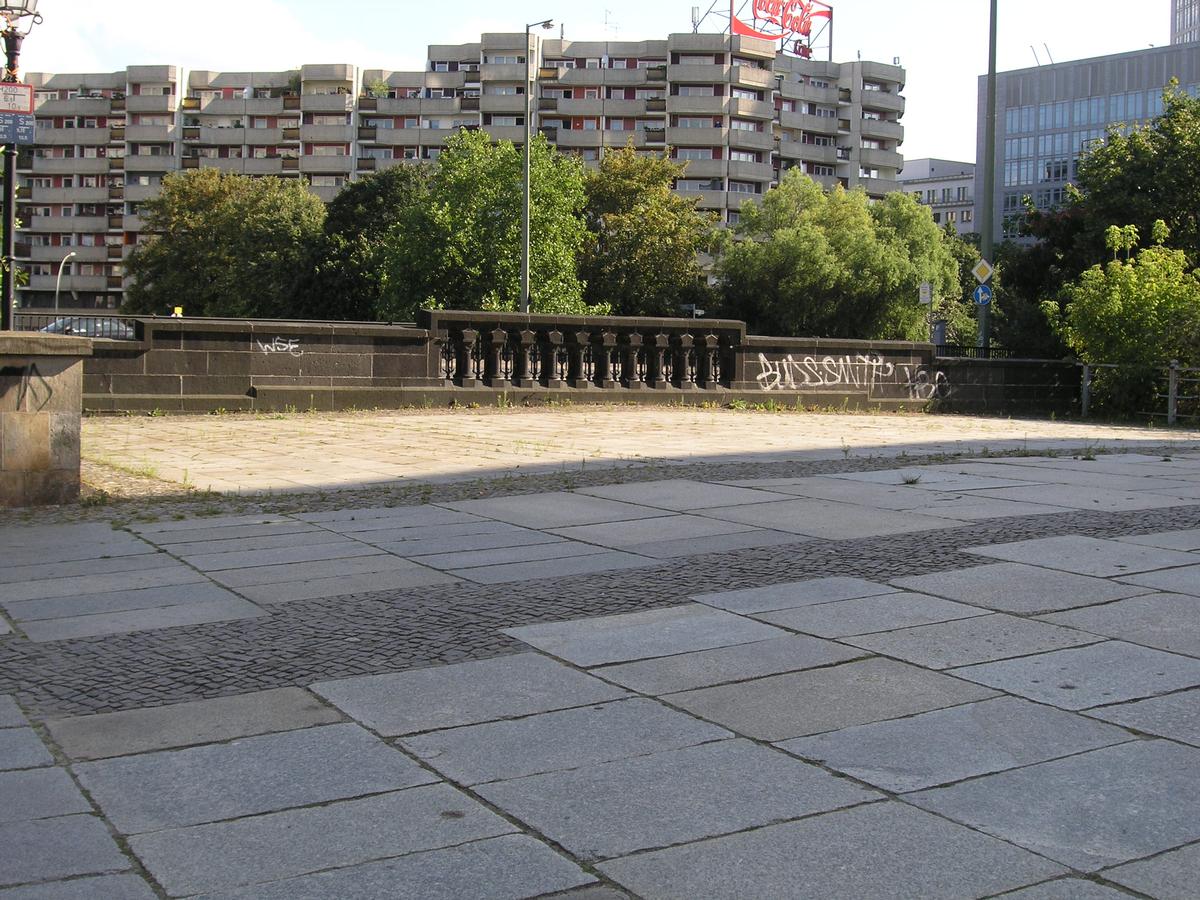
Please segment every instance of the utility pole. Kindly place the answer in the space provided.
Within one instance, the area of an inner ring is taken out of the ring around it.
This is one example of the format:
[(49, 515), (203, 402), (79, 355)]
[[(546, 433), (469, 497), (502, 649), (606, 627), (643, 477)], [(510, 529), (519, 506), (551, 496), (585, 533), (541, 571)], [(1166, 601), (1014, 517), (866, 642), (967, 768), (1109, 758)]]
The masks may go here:
[[(983, 162), (983, 209), (981, 235), (981, 256), (990, 264), (994, 264), (994, 228), (996, 171), (995, 166), (997, 92), (996, 83), (997, 51), (997, 16), (998, 0), (990, 0), (990, 13), (989, 66), (988, 70)], [(979, 328), (978, 342), (980, 347), (986, 350), (990, 347), (991, 338), (990, 303), (979, 304), (978, 324)], [(982, 283), (990, 287), (990, 277)]]

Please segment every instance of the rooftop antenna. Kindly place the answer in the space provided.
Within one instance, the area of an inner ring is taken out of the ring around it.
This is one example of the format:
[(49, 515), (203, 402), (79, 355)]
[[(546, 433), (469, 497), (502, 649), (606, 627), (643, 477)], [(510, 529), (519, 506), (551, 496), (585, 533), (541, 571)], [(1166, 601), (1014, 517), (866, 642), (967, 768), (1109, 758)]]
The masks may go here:
[(1039, 58), (1033, 45), (1030, 45), (1030, 49), (1034, 56), (1036, 64), (1040, 67), (1042, 65)]
[(1047, 44), (1043, 43), (1044, 48), (1051, 65), (1055, 64)]
[(700, 6), (693, 6), (691, 14), (693, 33), (698, 33), (701, 21)]
[(611, 20), (612, 12), (606, 8), (605, 13), (605, 30), (607, 31), (611, 29), (614, 35), (619, 35), (620, 29), (619, 23), (617, 23)]

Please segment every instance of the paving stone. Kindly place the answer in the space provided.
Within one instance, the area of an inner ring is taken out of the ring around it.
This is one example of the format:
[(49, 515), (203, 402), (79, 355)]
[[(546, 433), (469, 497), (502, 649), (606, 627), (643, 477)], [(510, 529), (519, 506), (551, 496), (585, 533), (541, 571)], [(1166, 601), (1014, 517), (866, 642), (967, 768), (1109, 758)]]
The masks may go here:
[(7, 608), (14, 621), (23, 622), (101, 614), (184, 605), (213, 601), (236, 599), (233, 594), (209, 582), (194, 582), (185, 584), (101, 593), (83, 593), (67, 597), (59, 597), (10, 603)]
[(609, 666), (593, 670), (594, 674), (639, 692), (658, 695), (839, 663), (864, 655), (839, 644), (802, 635), (793, 635), (763, 641)]
[[(816, 476), (807, 478), (776, 480), (768, 480), (760, 485), (759, 489), (801, 497), (833, 501), (880, 509), (899, 510), (913, 509), (931, 503), (931, 497), (925, 492), (915, 491), (898, 480), (895, 484), (877, 484), (824, 476)], [(760, 483), (747, 481), (734, 483), (742, 486), (751, 487)]]
[(923, 515), (942, 516), (971, 521), (1041, 515), (1061, 514), (1067, 511), (1065, 507), (1025, 501), (987, 497), (976, 494), (948, 494), (929, 491), (931, 503), (910, 508), (912, 512)]
[[(724, 522), (700, 516), (684, 515), (664, 515), (659, 517), (624, 522), (577, 526), (555, 529), (553, 533), (566, 538), (618, 549), (636, 550), (645, 543), (732, 535), (737, 533), (756, 530), (751, 526), (738, 523)], [(795, 535), (788, 535), (792, 541), (798, 540)]]
[(10, 695), (0, 695), (0, 728), (12, 728), (26, 726), (28, 722), (15, 700)]
[(185, 560), (223, 553), (281, 549), (300, 547), (316, 547), (346, 543), (349, 538), (323, 529), (310, 526), (301, 530), (301, 523), (296, 523), (296, 527), (283, 533), (241, 537), (233, 536), (165, 545), (171, 554)]
[(128, 633), (158, 629), (252, 618), (267, 615), (262, 609), (240, 598), (231, 595), (224, 599), (118, 612), (49, 619), (26, 623), (22, 627), (29, 640), (38, 643), (104, 635)]
[(1086, 715), (1147, 733), (1156, 735), (1200, 747), (1200, 690), (1191, 690), (1128, 703), (1089, 710)]
[(388, 572), (415, 572), (422, 568), (410, 561), (379, 550), (377, 554), (343, 559), (276, 565), (245, 569), (235, 569), (213, 573), (209, 576), (216, 582), (238, 590), (243, 587), (260, 585), (286, 583), (302, 583), (309, 580), (318, 581), (346, 576), (367, 575)]
[(406, 589), (414, 587), (456, 583), (458, 578), (410, 562), (407, 568), (382, 572), (246, 586), (238, 588), (238, 592), (250, 600), (264, 604), (277, 604), (309, 599), (326, 598), (381, 591)]
[(1002, 895), (1003, 900), (1128, 900), (1128, 894), (1097, 883), (1077, 878), (1062, 878)]
[(1139, 586), (1145, 589), (1152, 589), (1196, 596), (1200, 596), (1200, 564), (1181, 567), (1125, 577), (1120, 580), (1127, 584)]
[(285, 535), (330, 533), (328, 531), (312, 524), (288, 518), (268, 519), (258, 524), (211, 526), (203, 520), (191, 520), (194, 527), (153, 533), (149, 538), (156, 545), (169, 548), (172, 553), (181, 554), (187, 551), (180, 548), (199, 542), (245, 540)]
[(460, 514), (466, 521), (460, 523), (440, 525), (391, 527), (386, 524), (388, 520), (371, 523), (372, 527), (359, 526), (360, 530), (339, 532), (360, 541), (376, 545), (394, 545), (398, 548), (409, 543), (433, 540), (456, 540), (485, 535), (501, 535), (524, 534), (531, 536), (542, 533), (531, 529), (522, 529), (507, 523)]
[(182, 565), (177, 564), (172, 567), (130, 572), (121, 572), (97, 575), (83, 575), (14, 583), (5, 586), (3, 603), (6, 607), (17, 602), (62, 597), (71, 597), (86, 593), (91, 594), (135, 590), (143, 588), (158, 588), (174, 585), (204, 582), (204, 577), (194, 570)]
[(1133, 545), (1112, 540), (1071, 535), (967, 548), (968, 553), (1098, 577), (1112, 577), (1193, 564), (1196, 558), (1183, 552)]
[(837, 576), (828, 578), (820, 578), (754, 588), (703, 594), (690, 598), (697, 602), (742, 614), (750, 614), (897, 592), (895, 588), (856, 577)]
[(479, 551), (441, 553), (415, 557), (413, 561), (422, 565), (441, 570), (468, 569), (586, 556), (605, 552), (603, 548), (590, 544), (564, 540), (556, 542)]
[(929, 574), (898, 578), (891, 582), (899, 587), (1011, 613), (1029, 613), (1048, 612), (1115, 600), (1148, 592), (1148, 588), (1122, 584), (1103, 579), (1029, 565), (1008, 562), (954, 569)]
[(892, 593), (876, 596), (756, 614), (754, 618), (787, 628), (829, 638), (857, 635), (984, 615), (986, 611), (959, 603), (916, 593)]
[(618, 484), (578, 489), (576, 493), (677, 511), (765, 502), (789, 497), (768, 491), (682, 479), (628, 484)]
[(416, 786), (436, 780), (412, 761), (351, 723), (245, 738), (229, 743), (76, 764), (75, 770), (86, 790), (118, 829), (127, 834), (201, 823)]
[(636, 551), (639, 555), (660, 559), (670, 559), (716, 553), (724, 553), (740, 549), (772, 547), (805, 543), (810, 539), (798, 535), (746, 527), (749, 529), (729, 534), (716, 535), (705, 537), (646, 542), (637, 546)]
[(1200, 661), (1118, 641), (1109, 641), (1085, 647), (1063, 649), (1033, 656), (976, 665), (953, 670), (956, 676), (1065, 709), (1075, 710), (1154, 696), (1200, 684)]
[(505, 633), (545, 652), (581, 666), (596, 666), (609, 663), (663, 656), (752, 642), (786, 636), (780, 630), (698, 604), (687, 605), (631, 614), (583, 619), (505, 629)]
[(1200, 596), (1161, 593), (1145, 595), (1098, 606), (1043, 617), (1044, 621), (1052, 622), (1100, 635), (1117, 638), (1194, 657), (1200, 657)]
[(37, 525), (23, 523), (18, 528), (6, 528), (0, 535), (0, 551), (9, 556), (12, 551), (45, 548), (61, 548), (95, 546), (112, 543), (129, 542), (136, 539), (106, 523), (57, 524)]
[(667, 701), (738, 732), (764, 740), (777, 741), (948, 707), (993, 696), (993, 692), (949, 677), (888, 660), (870, 659), (826, 668), (767, 677), (758, 680), (668, 695)]
[(499, 584), (540, 579), (564, 577), (647, 567), (657, 565), (656, 560), (628, 553), (612, 551), (562, 559), (537, 562), (516, 563), (476, 569), (453, 569), (449, 573), (463, 579), (481, 584)]
[(727, 731), (643, 698), (553, 712), (510, 721), (496, 722), (430, 733), (401, 741), (402, 746), (456, 782), (469, 785), (586, 766), (666, 750), (677, 749), (732, 737)]
[(1080, 631), (1007, 615), (995, 614), (874, 634), (846, 638), (845, 642), (879, 654), (900, 659), (933, 669), (943, 669), (1038, 653), (1096, 642), (1101, 638)]
[[(979, 491), (978, 496), (1001, 499), (1042, 503), (1063, 507), (1085, 510), (1125, 511), (1158, 508), (1180, 505), (1189, 505), (1195, 501), (1150, 493), (1146, 490), (1123, 490), (1116, 487), (1091, 487), (1073, 484), (1061, 485), (1047, 484)], [(1107, 479), (1111, 484), (1115, 479)], [(1147, 483), (1146, 488), (1154, 486)]]
[(63, 768), (48, 767), (21, 771), (0, 772), (0, 824), (80, 813), (91, 813), (92, 809)]
[(407, 527), (427, 527), (480, 521), (479, 517), (433, 505), (416, 506), (378, 507), (358, 509), (354, 508), (299, 514), (293, 517), (299, 520), (321, 524), (329, 529), (347, 532), (361, 530), (370, 530), (376, 527), (390, 528)]
[(121, 854), (102, 821), (91, 815), (73, 815), (49, 819), (22, 822), (0, 826), (0, 858), (5, 862), (0, 868), (0, 887), (87, 874), (125, 871), (131, 868), (128, 860)]
[(15, 550), (1, 551), (20, 559), (23, 566), (41, 566), (62, 563), (69, 563), (87, 560), (108, 560), (118, 558), (155, 554), (159, 551), (153, 546), (130, 536), (125, 535), (102, 542), (91, 542), (71, 543), (60, 545), (22, 547)]
[(389, 897), (398, 900), (456, 900), (479, 895), (484, 888), (489, 900), (512, 900), (555, 892), (596, 881), (579, 867), (527, 835), (508, 835), (453, 847), (373, 862), (231, 891), (204, 895), (203, 900), (344, 900), (351, 898)]
[(0, 900), (98, 900), (155, 900), (156, 896), (146, 881), (133, 874), (88, 877), (0, 890)]
[(600, 864), (600, 871), (641, 896), (686, 900), (701, 897), (717, 900), (776, 900), (808, 898), (835, 900), (891, 900), (898, 897), (919, 897), (928, 900), (953, 900), (990, 895), (1059, 874), (1063, 869), (1026, 851), (898, 803), (888, 802), (855, 808)]
[(321, 545), (285, 548), (270, 550), (258, 550), (204, 554), (187, 557), (189, 564), (204, 572), (213, 572), (234, 569), (294, 563), (302, 563), (317, 560), (338, 559), (372, 555), (378, 552), (376, 548), (353, 540), (346, 539)]
[(555, 492), (454, 502), (445, 505), (454, 510), (532, 528), (549, 529), (580, 525), (622, 521), (662, 516), (661, 510), (640, 505), (567, 492)]
[(875, 723), (780, 743), (779, 747), (804, 758), (815, 761), (886, 790), (899, 793), (921, 789), (1043, 761), (1130, 740), (1130, 734), (1116, 727), (1094, 727), (1099, 724), (1084, 717), (1015, 698), (1002, 697), (895, 720)]
[(66, 755), (75, 760), (88, 760), (230, 740), (235, 738), (333, 723), (341, 720), (340, 714), (319, 701), (309, 692), (300, 688), (282, 688), (214, 699), (165, 706), (50, 720), (45, 723), (54, 740)]
[(7, 620), (0, 616), (0, 636), (7, 635), (12, 633), (12, 629)]
[(698, 510), (700, 514), (727, 521), (738, 522), (759, 527), (834, 540), (905, 534), (921, 531), (956, 527), (962, 523), (952, 519), (913, 514), (906, 511), (895, 511), (853, 506), (825, 500), (789, 500), (733, 507)]
[(879, 471), (841, 473), (822, 477), (884, 485), (902, 485), (914, 490), (948, 491), (955, 492), (1027, 486), (1027, 481), (1010, 478), (975, 474), (962, 470), (956, 470), (953, 466), (927, 467), (922, 466)]
[(1122, 542), (1188, 552), (1200, 551), (1200, 529), (1188, 529), (1186, 530), (1160, 532), (1152, 534), (1123, 537), (1117, 539)]
[(138, 522), (128, 525), (129, 531), (154, 538), (194, 530), (198, 528), (209, 528), (214, 529), (240, 527), (256, 527), (275, 524), (286, 524), (296, 521), (299, 517), (280, 516), (268, 514), (250, 514), (244, 515), (201, 517), (176, 520), (144, 523)]
[(1104, 878), (1161, 900), (1194, 900), (1196, 895), (1197, 875), (1200, 870), (1200, 843), (1171, 851), (1148, 860), (1129, 863), (1102, 873)]
[(1200, 766), (1200, 750), (1162, 741), (1134, 741), (950, 786), (908, 795), (908, 801), (1083, 871), (1094, 871), (1200, 839), (1200, 781), (1194, 776)]
[(449, 785), (438, 784), (361, 799), (342, 801), (319, 807), (284, 811), (226, 822), (161, 831), (132, 838), (129, 844), (157, 882), (172, 896), (188, 895), (289, 878), (335, 867), (341, 867), (494, 837), (516, 831), (516, 827)]
[(488, 801), (526, 823), (584, 860), (614, 857), (642, 849), (680, 843), (871, 800), (875, 794), (780, 753), (742, 740), (731, 740), (560, 772), (479, 786), (475, 790)]
[(505, 525), (501, 529), (465, 535), (448, 537), (430, 534), (430, 530), (421, 530), (408, 539), (397, 541), (390, 537), (386, 539), (376, 539), (371, 535), (364, 536), (373, 545), (390, 553), (409, 558), (444, 553), (456, 553), (467, 554), (488, 550), (564, 543), (564, 539), (556, 535), (534, 530)]
[(46, 749), (35, 731), (28, 727), (0, 729), (0, 770), (24, 769), (41, 766), (53, 765), (53, 757)]
[(109, 559), (92, 559), (67, 562), (57, 562), (35, 565), (12, 565), (0, 570), (0, 584), (57, 579), (66, 577), (124, 573), (164, 569), (178, 567), (178, 560), (164, 552), (148, 552), (140, 555), (118, 557)]
[(609, 701), (629, 696), (625, 691), (534, 653), (380, 675), (323, 682), (312, 685), (313, 690), (354, 718), (381, 734), (392, 736), (472, 724)]

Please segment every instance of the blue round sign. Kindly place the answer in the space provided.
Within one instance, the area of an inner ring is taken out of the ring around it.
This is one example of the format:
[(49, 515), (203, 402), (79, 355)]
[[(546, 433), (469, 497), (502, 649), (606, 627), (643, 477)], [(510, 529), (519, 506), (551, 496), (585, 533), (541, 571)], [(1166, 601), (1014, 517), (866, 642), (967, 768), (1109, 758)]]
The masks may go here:
[(978, 305), (989, 305), (993, 297), (993, 291), (991, 287), (985, 284), (978, 285), (973, 294), (974, 301)]

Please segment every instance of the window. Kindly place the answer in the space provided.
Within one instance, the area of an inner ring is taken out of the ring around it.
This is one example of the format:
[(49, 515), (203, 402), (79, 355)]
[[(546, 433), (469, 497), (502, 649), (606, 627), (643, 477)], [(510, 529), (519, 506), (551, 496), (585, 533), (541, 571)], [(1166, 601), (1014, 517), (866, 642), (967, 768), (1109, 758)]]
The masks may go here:
[(676, 183), (676, 190), (683, 192), (718, 191), (723, 189), (721, 179), (709, 179), (705, 180), (693, 179), (679, 179)]
[(690, 65), (714, 65), (714, 56), (710, 55), (680, 55), (678, 64), (687, 66)]
[(330, 126), (347, 125), (349, 121), (349, 114), (335, 115), (331, 115), (313, 114), (311, 124), (322, 126)]
[(741, 87), (734, 87), (732, 90), (732, 95), (734, 98), (757, 101), (761, 101), (763, 97), (761, 92)]
[(715, 90), (713, 85), (679, 85), (678, 92), (678, 96), (715, 96)]
[(311, 145), (309, 155), (319, 157), (336, 157), (349, 155), (345, 145)]
[(503, 84), (488, 85), (485, 93), (491, 95), (516, 95), (519, 93), (517, 85)]
[(751, 132), (761, 132), (763, 128), (762, 122), (734, 118), (730, 120), (730, 129)]
[(677, 152), (676, 158), (682, 160), (709, 160), (713, 159), (713, 148), (679, 148)]
[(940, 212), (934, 212), (932, 215), (933, 221), (937, 224), (941, 224), (942, 218)]
[(512, 127), (519, 125), (523, 125), (523, 116), (521, 121), (518, 121), (518, 117), (514, 116), (492, 115), (490, 122), (491, 126)]
[(961, 216), (961, 221), (964, 223), (971, 223), (973, 220), (973, 210), (967, 209), (962, 211)]
[(821, 165), (812, 163), (807, 161), (803, 163), (803, 170), (806, 174), (818, 176), (832, 177), (835, 173), (834, 167), (826, 165)]
[(619, 59), (609, 59), (609, 67), (613, 69), (623, 69), (627, 68), (627, 60), (623, 58)]
[(740, 211), (729, 210), (727, 217), (727, 223), (732, 226), (740, 223), (741, 215)]
[(393, 159), (393, 152), (391, 147), (359, 147), (359, 158), (388, 159)]
[(756, 152), (736, 149), (730, 151), (730, 160), (733, 161), (757, 163), (761, 161), (761, 155)]
[(346, 181), (345, 176), (337, 175), (313, 175), (310, 182), (313, 187), (341, 187), (345, 185)]
[(731, 180), (728, 184), (728, 192), (732, 193), (749, 194), (755, 194), (760, 192), (760, 185), (752, 182), (736, 181)]
[(444, 61), (435, 61), (430, 64), (433, 72), (448, 72), (450, 67), (448, 62)]
[(486, 62), (490, 64), (498, 64), (513, 65), (520, 64), (525, 62), (525, 58), (513, 55), (495, 55), (486, 58)]
[(684, 128), (709, 128), (713, 127), (713, 119), (706, 117), (679, 117), (677, 121), (677, 127)]
[(806, 132), (802, 134), (800, 143), (816, 146), (822, 146), (829, 147), (834, 146), (835, 142), (834, 138), (830, 136), (818, 135)]

